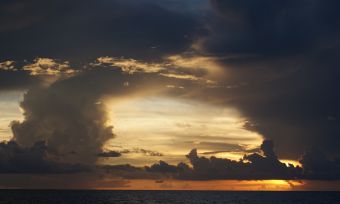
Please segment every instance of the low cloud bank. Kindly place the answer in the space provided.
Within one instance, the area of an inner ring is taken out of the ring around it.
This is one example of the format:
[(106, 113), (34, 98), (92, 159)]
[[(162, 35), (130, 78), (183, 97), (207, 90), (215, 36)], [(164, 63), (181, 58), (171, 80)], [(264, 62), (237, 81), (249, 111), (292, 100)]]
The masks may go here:
[[(59, 160), (57, 156), (49, 152), (48, 147), (44, 141), (38, 141), (30, 147), (22, 147), (13, 141), (0, 143), (0, 173), (13, 174), (19, 173), (36, 174), (57, 174), (61, 173), (65, 174), (72, 173), (90, 172), (97, 174), (126, 179), (162, 179), (167, 178), (183, 180), (215, 180), (220, 179), (243, 180), (269, 180), (273, 179), (288, 180), (298, 180), (302, 179), (317, 180), (336, 180), (340, 179), (340, 159), (336, 158), (330, 159), (319, 150), (315, 148), (308, 151), (303, 155), (300, 161), (303, 167), (283, 163), (278, 159), (274, 150), (274, 146), (273, 142), (269, 140), (264, 140), (261, 146), (262, 154), (254, 153), (246, 155), (238, 161), (222, 158), (218, 158), (213, 156), (209, 158), (199, 156), (195, 148), (185, 157), (189, 160), (189, 164), (182, 162), (176, 165), (169, 164), (164, 161), (148, 166), (142, 167), (138, 167), (127, 164), (123, 165), (87, 165), (71, 163), (66, 163)], [(119, 157), (121, 153), (112, 151), (113, 152), (99, 152), (96, 157)]]

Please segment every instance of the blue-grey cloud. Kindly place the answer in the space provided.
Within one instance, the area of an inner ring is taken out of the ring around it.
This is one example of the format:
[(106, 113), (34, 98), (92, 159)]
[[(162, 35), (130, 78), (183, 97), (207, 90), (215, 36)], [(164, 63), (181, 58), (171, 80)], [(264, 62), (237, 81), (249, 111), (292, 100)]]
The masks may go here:
[(180, 52), (188, 48), (195, 37), (194, 35), (199, 28), (197, 21), (190, 13), (170, 9), (155, 1), (146, 0), (140, 1), (135, 0), (91, 1), (63, 1), (52, 0), (48, 3), (41, 0), (24, 1), (17, 0), (15, 1), (2, 1), (0, 4), (2, 28), (0, 32), (0, 41), (2, 45), (0, 49), (1, 60), (6, 59), (31, 59), (37, 57), (46, 57), (70, 60), (77, 63), (85, 60), (93, 60), (100, 56), (119, 56), (154, 59), (165, 54)]
[(318, 0), (307, 1), (303, 0), (296, 1), (288, 0), (273, 1), (261, 0), (257, 1), (245, 0), (210, 0), (215, 12), (209, 27), (210, 33), (202, 40), (201, 49), (206, 52), (220, 56), (239, 56), (236, 58), (221, 60), (229, 74), (225, 80), (230, 84), (241, 83), (245, 85), (226, 91), (222, 89), (214, 93), (228, 104), (237, 107), (252, 123), (245, 128), (261, 133), (264, 137), (276, 141), (277, 152), (280, 158), (298, 159), (306, 149), (317, 144), (327, 153), (339, 155), (339, 122), (338, 118), (340, 111), (338, 105), (340, 98), (338, 93), (340, 74), (338, 67), (340, 53), (339, 40), (340, 32), (338, 7), (340, 2), (333, 0), (326, 1)]
[(35, 143), (30, 147), (25, 148), (19, 145), (16, 142), (12, 141), (7, 143), (4, 142), (0, 143), (0, 174), (45, 174), (68, 173), (73, 173), (86, 172), (90, 171), (90, 167), (84, 165), (78, 164), (71, 164), (60, 162), (57, 160), (55, 161), (48, 156), (50, 156), (47, 149), (46, 143), (43, 141), (39, 141)]

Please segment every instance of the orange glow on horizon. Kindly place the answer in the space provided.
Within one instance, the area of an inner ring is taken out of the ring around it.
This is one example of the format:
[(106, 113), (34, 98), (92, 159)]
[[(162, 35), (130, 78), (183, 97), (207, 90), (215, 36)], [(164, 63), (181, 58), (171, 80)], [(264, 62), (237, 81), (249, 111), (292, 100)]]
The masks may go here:
[[(85, 173), (71, 175), (69, 174), (42, 175), (18, 174), (8, 174), (0, 175), (0, 180), (2, 180), (2, 185), (0, 185), (0, 189), (66, 189), (111, 190), (186, 190), (217, 191), (340, 191), (340, 181), (297, 180), (214, 180), (200, 181), (184, 180), (166, 179), (162, 180), (148, 179), (126, 179), (114, 177), (104, 177), (100, 175)], [(30, 183), (29, 187), (26, 183)]]
[(305, 183), (301, 181), (271, 180), (250, 180), (252, 181), (245, 180), (221, 180), (199, 181), (173, 180), (161, 180), (157, 181), (153, 180), (129, 180), (127, 185), (123, 187), (111, 188), (95, 188), (101, 190), (197, 190), (220, 191), (283, 191), (304, 190), (303, 186)]

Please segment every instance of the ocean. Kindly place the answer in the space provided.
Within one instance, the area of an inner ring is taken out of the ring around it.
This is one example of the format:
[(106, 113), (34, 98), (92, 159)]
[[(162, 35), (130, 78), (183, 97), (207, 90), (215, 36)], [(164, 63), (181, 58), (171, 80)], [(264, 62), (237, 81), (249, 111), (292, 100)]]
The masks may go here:
[(251, 203), (258, 204), (307, 204), (312, 203), (333, 204), (340, 204), (340, 192), (261, 192), (221, 191), (101, 191), (67, 190), (0, 190), (0, 204), (136, 204), (140, 203), (151, 204), (191, 204), (195, 203), (210, 204), (217, 204), (221, 203), (230, 204), (247, 204)]

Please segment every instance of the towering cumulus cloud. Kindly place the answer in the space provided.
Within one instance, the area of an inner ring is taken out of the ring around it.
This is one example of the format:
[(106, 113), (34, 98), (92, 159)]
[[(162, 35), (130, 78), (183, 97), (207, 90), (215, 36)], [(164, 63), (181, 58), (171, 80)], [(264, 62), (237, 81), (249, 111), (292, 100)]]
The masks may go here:
[[(103, 145), (109, 140), (114, 138), (113, 127), (109, 120), (105, 103), (106, 97), (114, 97), (127, 96), (130, 94), (143, 94), (142, 89), (151, 92), (158, 87), (153, 85), (156, 84), (163, 88), (167, 81), (165, 79), (156, 75), (145, 75), (136, 73), (132, 75), (123, 73), (120, 69), (116, 69), (101, 67), (101, 68), (85, 70), (80, 71), (74, 76), (59, 79), (48, 86), (42, 85), (38, 85), (31, 88), (24, 96), (24, 98), (20, 105), (23, 111), (24, 117), (24, 121), (13, 121), (11, 125), (13, 133), (13, 140), (22, 146), (29, 147), (38, 141), (45, 141), (46, 143), (48, 152), (67, 162), (95, 163), (99, 155), (103, 155)], [(129, 80), (133, 81), (127, 87), (126, 84)]]
[(105, 142), (114, 137), (112, 126), (107, 124), (108, 120), (106, 113), (105, 105), (101, 101), (101, 97), (110, 90), (112, 90), (112, 86), (107, 86), (111, 82), (118, 82), (114, 87), (118, 87), (119, 82), (114, 80), (114, 76), (118, 73), (102, 71), (94, 71), (89, 73), (84, 74), (71, 78), (59, 81), (48, 87), (37, 87), (30, 90), (24, 95), (24, 99), (21, 103), (21, 107), (24, 112), (25, 119), (21, 122), (16, 121), (12, 123), (12, 128), (14, 135), (14, 140), (24, 146), (30, 146), (36, 142), (41, 140), (46, 141), (47, 147), (49, 151), (57, 155), (63, 155), (62, 159), (84, 162), (93, 162)]

